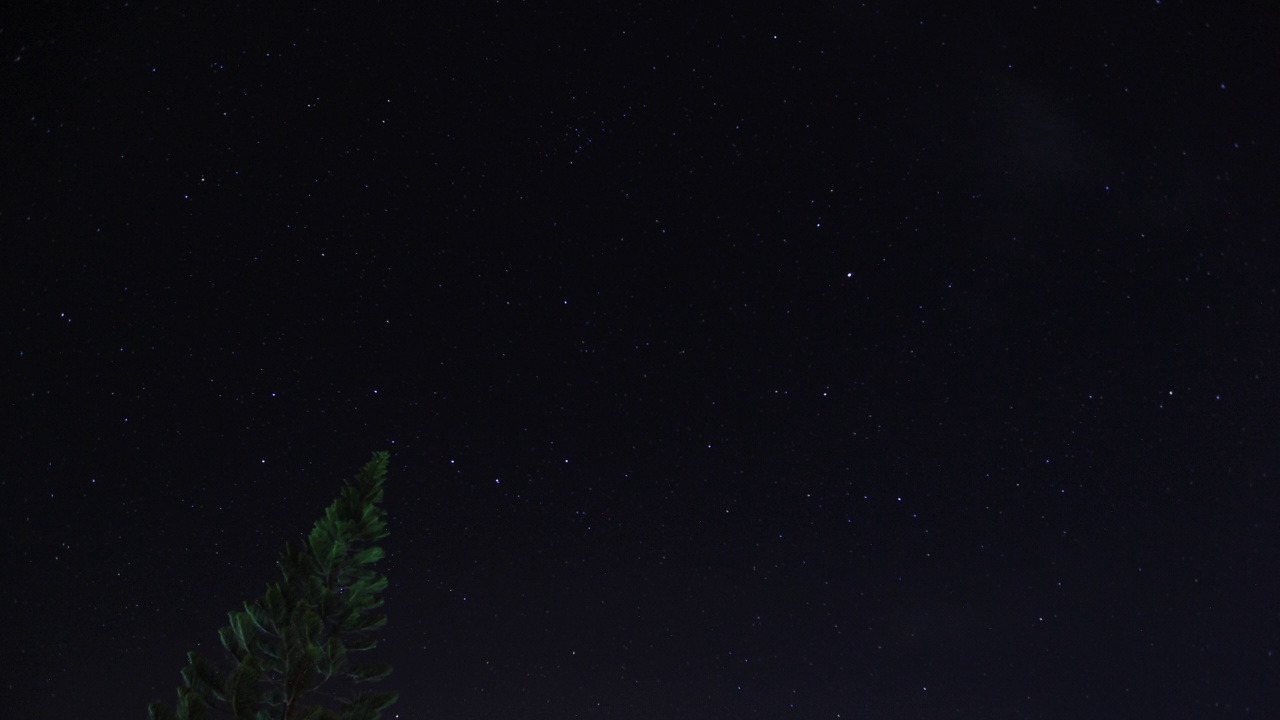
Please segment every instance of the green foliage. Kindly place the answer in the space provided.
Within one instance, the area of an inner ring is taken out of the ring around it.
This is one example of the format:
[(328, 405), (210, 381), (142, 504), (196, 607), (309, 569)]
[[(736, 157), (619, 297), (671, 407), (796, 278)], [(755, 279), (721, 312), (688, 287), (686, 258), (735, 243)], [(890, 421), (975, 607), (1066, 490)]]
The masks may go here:
[(329, 682), (348, 687), (384, 679), (392, 670), (386, 663), (353, 663), (350, 654), (371, 650), (378, 644), (370, 634), (386, 625), (386, 616), (376, 612), (383, 604), (380, 594), (387, 588), (387, 578), (371, 567), (385, 555), (376, 542), (389, 535), (381, 502), (389, 453), (377, 451), (352, 482), (348, 481), (301, 546), (288, 542), (279, 560), (283, 578), (269, 585), (263, 596), (228, 614), (229, 623), (218, 632), (228, 658), (229, 670), (194, 652), (189, 653), (175, 710), (159, 700), (148, 707), (150, 720), (207, 720), (215, 709), (238, 720), (380, 720), (381, 711), (398, 700), (394, 692), (352, 692), (351, 697), (338, 697)]

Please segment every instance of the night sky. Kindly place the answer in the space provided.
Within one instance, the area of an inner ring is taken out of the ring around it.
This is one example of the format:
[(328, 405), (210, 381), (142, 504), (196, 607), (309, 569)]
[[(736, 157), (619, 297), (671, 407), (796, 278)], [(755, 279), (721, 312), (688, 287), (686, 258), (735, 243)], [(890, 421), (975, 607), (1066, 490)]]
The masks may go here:
[(7, 718), (142, 718), (151, 699), (173, 700), (188, 649), (223, 658), (216, 634), (230, 611), (265, 591), (285, 542), (302, 537), (374, 450), (389, 450), (386, 628), (376, 659), (393, 663), (391, 719), (1280, 718), (1280, 468), (1279, 13), (1204, 2), (1119, 2), (1103, 12), (1023, 2), (984, 12), (906, 3), (573, 4), (491, 1), (388, 8), (199, 11), (134, 3), (9, 8), (0, 27), (2, 389), (6, 639), (0, 714)]

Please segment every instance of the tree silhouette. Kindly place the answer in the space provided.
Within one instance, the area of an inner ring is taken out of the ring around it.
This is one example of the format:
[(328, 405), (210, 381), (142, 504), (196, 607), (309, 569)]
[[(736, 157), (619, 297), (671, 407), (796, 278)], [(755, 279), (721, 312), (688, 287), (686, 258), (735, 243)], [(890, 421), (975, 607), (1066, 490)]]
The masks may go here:
[[(387, 586), (387, 578), (370, 567), (384, 555), (381, 547), (374, 544), (388, 535), (382, 503), (388, 453), (378, 451), (353, 480), (345, 482), (340, 494), (315, 524), (304, 546), (287, 543), (279, 561), (284, 579), (270, 584), (262, 597), (229, 614), (230, 623), (218, 632), (231, 666), (229, 671), (195, 652), (188, 653), (189, 664), (183, 671), (176, 710), (157, 700), (148, 707), (150, 720), (206, 720), (214, 710), (229, 714), (236, 720), (380, 720), (381, 711), (399, 699), (394, 692), (354, 691), (351, 685), (384, 679), (392, 670), (386, 663), (352, 664), (349, 654), (371, 650), (378, 644), (370, 634), (386, 624), (386, 616), (374, 612), (384, 604), (379, 595)], [(353, 693), (339, 698), (337, 691), (344, 690)]]

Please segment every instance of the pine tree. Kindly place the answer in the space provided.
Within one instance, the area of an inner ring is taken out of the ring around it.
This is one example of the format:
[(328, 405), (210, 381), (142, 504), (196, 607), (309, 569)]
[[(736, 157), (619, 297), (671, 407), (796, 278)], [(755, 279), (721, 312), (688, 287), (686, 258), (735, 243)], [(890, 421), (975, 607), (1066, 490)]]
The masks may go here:
[(370, 567), (384, 555), (375, 543), (388, 535), (382, 503), (388, 453), (378, 451), (317, 521), (304, 546), (287, 543), (279, 562), (284, 579), (270, 584), (261, 599), (245, 603), (244, 610), (229, 613), (230, 624), (218, 633), (232, 667), (228, 671), (195, 652), (188, 653), (189, 665), (183, 670), (176, 711), (159, 700), (148, 707), (150, 720), (207, 720), (213, 710), (221, 710), (237, 720), (380, 720), (381, 711), (399, 699), (396, 693), (363, 691), (339, 698), (334, 691), (351, 684), (382, 680), (392, 671), (386, 663), (354, 664), (349, 654), (373, 649), (377, 644), (370, 634), (386, 624), (386, 616), (374, 612), (384, 603), (378, 596), (387, 587), (387, 578)]

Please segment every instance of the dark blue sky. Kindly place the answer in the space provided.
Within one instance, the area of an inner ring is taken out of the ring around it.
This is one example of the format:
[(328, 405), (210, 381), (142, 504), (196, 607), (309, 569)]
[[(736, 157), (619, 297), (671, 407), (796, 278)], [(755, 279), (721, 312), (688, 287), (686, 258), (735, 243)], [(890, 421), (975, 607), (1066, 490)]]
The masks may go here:
[(12, 169), (3, 201), (7, 458), (3, 472), (15, 668), (2, 693), (5, 716), (141, 718), (149, 700), (172, 699), (187, 649), (215, 655), (224, 614), (264, 590), (285, 541), (302, 535), (373, 450), (390, 449), (387, 630), (380, 653), (397, 668), (385, 686), (402, 694), (387, 718), (1265, 717), (1277, 712), (1275, 512), (1277, 299), (1274, 15), (1166, 1), (1088, 14), (1013, 3), (1005, 12), (939, 11), (920, 4), (682, 12), (637, 5), (557, 8), (538, 3), (461, 4), (431, 11), (196, 11), (126, 7), (33, 9), (3, 26), (4, 164)]

